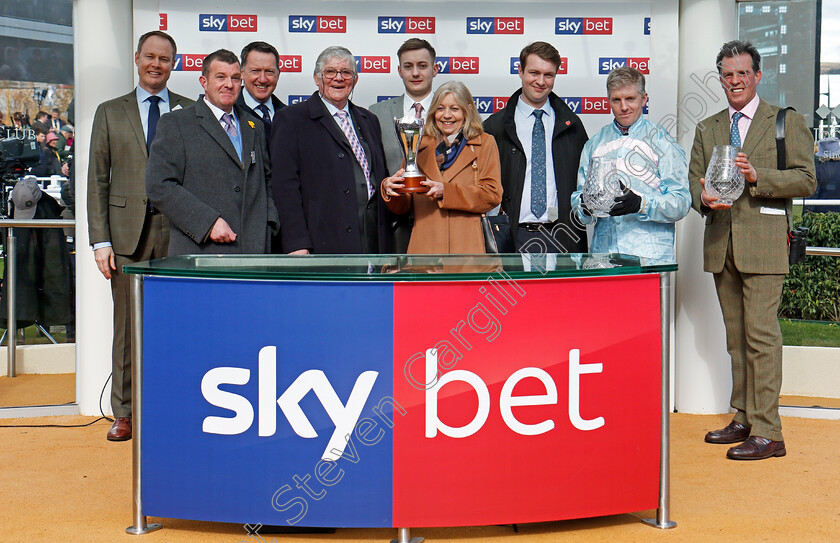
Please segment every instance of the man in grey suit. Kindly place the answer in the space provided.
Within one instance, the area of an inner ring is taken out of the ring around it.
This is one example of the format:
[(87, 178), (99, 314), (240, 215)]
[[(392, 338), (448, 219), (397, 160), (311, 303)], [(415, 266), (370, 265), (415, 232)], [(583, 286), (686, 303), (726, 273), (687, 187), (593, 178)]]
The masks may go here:
[(271, 234), (277, 230), (278, 218), (271, 190), (269, 162), (262, 124), (235, 105), (241, 88), (241, 74), (238, 59), (231, 51), (220, 49), (205, 57), (200, 81), (205, 93), (203, 98), (193, 106), (171, 114), (160, 121), (157, 137), (151, 148), (149, 162), (146, 172), (146, 187), (152, 204), (163, 212), (174, 227), (170, 235), (169, 255), (205, 253), (267, 253), (270, 249)]
[[(689, 179), (694, 208), (705, 217), (704, 252), (704, 270), (713, 274), (725, 325), (727, 344), (732, 366), (732, 389), (730, 403), (735, 412), (732, 422), (724, 428), (706, 433), (705, 442), (721, 444), (738, 444), (728, 450), (727, 457), (734, 460), (758, 460), (786, 455), (778, 408), (782, 374), (782, 340), (777, 314), (785, 275), (788, 271), (787, 233), (790, 226), (791, 198), (810, 196), (816, 188), (813, 155), (813, 139), (801, 115), (789, 111), (785, 116), (785, 165), (778, 170), (775, 123), (779, 109), (760, 99), (755, 89), (761, 78), (760, 55), (752, 43), (735, 40), (723, 45), (717, 57), (717, 67), (729, 107), (698, 124), (691, 154)], [(741, 148), (735, 162), (745, 177), (746, 185), (743, 192), (730, 206), (707, 191), (704, 177), (715, 146), (728, 144)]]
[(110, 280), (114, 305), (114, 327), (112, 353), (112, 382), (111, 403), (115, 421), (108, 433), (108, 440), (121, 441), (131, 439), (131, 379), (130, 308), (128, 279), (122, 272), (123, 265), (166, 256), (169, 239), (169, 223), (158, 211), (148, 205), (143, 177), (148, 159), (148, 147), (155, 136), (158, 119), (169, 111), (189, 106), (193, 101), (168, 91), (166, 87), (176, 55), (176, 43), (167, 33), (153, 30), (140, 37), (135, 57), (139, 78), (139, 87), (126, 95), (104, 102), (97, 109), (92, 126), (88, 183), (88, 209), (89, 235), (98, 268), (105, 278)]
[[(432, 99), (432, 83), (439, 70), (436, 61), (436, 51), (428, 41), (417, 38), (410, 38), (403, 43), (397, 52), (398, 65), (397, 70), (405, 89), (404, 94), (373, 104), (368, 108), (379, 120), (385, 154), (386, 165), (389, 175), (393, 175), (402, 167), (404, 156), (394, 128), (394, 118), (401, 118), (405, 116), (414, 116), (425, 119)], [(410, 216), (404, 215), (396, 218), (394, 226), (394, 243), (396, 252), (405, 254), (411, 231)]]

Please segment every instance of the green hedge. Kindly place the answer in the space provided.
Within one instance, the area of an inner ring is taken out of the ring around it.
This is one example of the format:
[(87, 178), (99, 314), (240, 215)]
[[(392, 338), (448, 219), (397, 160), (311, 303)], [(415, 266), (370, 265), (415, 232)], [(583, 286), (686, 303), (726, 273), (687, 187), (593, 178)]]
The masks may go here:
[[(840, 257), (826, 256), (809, 256), (802, 263), (792, 266), (789, 274), (785, 279), (779, 314), (782, 317), (797, 319), (829, 321), (840, 321)], [(840, 212), (827, 213), (808, 213), (794, 219), (794, 227), (802, 225), (809, 228), (808, 246), (833, 247), (840, 247)]]

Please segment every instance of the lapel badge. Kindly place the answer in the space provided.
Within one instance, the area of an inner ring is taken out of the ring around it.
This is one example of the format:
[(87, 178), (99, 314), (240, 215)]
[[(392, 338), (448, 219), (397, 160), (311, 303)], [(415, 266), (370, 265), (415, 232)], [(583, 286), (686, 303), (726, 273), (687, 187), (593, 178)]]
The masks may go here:
[(571, 124), (570, 121), (566, 120), (568, 121), (565, 121), (565, 124), (568, 126)]
[(256, 127), (255, 126), (253, 122), (249, 120), (248, 123), (249, 125), (252, 129)]

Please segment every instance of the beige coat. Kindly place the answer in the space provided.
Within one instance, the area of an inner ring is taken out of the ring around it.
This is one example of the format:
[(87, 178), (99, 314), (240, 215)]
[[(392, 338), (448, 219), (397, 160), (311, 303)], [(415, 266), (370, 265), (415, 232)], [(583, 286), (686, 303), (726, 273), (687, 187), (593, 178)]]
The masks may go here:
[(435, 157), (435, 142), (431, 136), (424, 136), (420, 144), (417, 156), (418, 167), (429, 180), (444, 182), (444, 197), (438, 201), (424, 194), (407, 194), (394, 197), (387, 196), (384, 190), (380, 191), (389, 209), (395, 214), (405, 214), (413, 208), (415, 221), (408, 248), (408, 254), (465, 254), (484, 253), (484, 239), (481, 227), (481, 214), (490, 210), (501, 202), (502, 190), (500, 179), (500, 164), (497, 146), (494, 138), (485, 133), (469, 141), (456, 160), (449, 168), (442, 172), (438, 168)]

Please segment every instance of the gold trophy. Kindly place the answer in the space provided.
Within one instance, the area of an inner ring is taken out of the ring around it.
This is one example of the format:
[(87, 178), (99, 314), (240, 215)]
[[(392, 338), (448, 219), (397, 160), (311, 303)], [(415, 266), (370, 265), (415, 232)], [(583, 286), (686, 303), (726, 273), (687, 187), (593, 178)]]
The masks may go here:
[(429, 191), (429, 187), (422, 185), (422, 181), (426, 180), (426, 176), (421, 173), (416, 163), (417, 157), (417, 152), (424, 130), (424, 122), (422, 118), (417, 118), (411, 114), (401, 118), (394, 118), (394, 123), (397, 136), (405, 158), (404, 187), (395, 191), (399, 193), (424, 193)]

